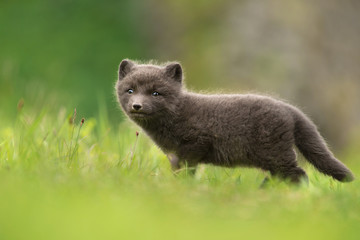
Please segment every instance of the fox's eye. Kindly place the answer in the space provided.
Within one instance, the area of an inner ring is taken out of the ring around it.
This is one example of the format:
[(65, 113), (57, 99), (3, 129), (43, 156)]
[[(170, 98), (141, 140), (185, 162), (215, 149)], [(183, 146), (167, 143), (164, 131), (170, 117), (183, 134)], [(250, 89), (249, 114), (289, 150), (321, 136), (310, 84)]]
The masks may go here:
[(127, 93), (131, 94), (135, 91), (133, 89), (129, 89), (128, 88)]
[(152, 96), (159, 96), (160, 94), (156, 91), (155, 90), (152, 94)]

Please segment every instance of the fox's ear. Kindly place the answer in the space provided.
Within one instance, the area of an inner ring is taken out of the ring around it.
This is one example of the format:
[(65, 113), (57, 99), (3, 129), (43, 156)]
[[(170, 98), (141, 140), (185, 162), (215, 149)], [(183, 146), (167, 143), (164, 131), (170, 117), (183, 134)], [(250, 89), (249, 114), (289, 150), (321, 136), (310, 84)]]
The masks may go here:
[(119, 80), (122, 80), (130, 71), (131, 73), (131, 71), (135, 64), (131, 61), (127, 59), (123, 59), (125, 60), (122, 60), (119, 67), (118, 76)]
[(171, 63), (166, 66), (165, 68), (165, 72), (167, 76), (171, 78), (180, 83), (182, 82), (183, 77), (183, 73), (182, 68), (180, 64), (175, 62), (176, 63)]

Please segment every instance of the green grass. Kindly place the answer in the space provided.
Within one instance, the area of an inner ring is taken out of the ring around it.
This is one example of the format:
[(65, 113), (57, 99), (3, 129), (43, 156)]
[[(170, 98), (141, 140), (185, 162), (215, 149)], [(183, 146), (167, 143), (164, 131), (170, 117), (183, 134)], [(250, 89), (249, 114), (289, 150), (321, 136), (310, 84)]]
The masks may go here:
[[(34, 112), (19, 110), (16, 119), (0, 118), (0, 239), (189, 239), (360, 239), (360, 184), (358, 180), (348, 184), (341, 184), (319, 173), (310, 166), (306, 166), (310, 181), (309, 186), (303, 185), (297, 187), (273, 180), (267, 189), (258, 189), (265, 173), (254, 169), (228, 169), (202, 165), (194, 177), (187, 174), (186, 169), (177, 176), (173, 175), (165, 155), (150, 141), (140, 129), (128, 122), (121, 123), (118, 128), (113, 128), (102, 113), (98, 118), (86, 119), (80, 130), (81, 111), (78, 111), (75, 124), (71, 124), (72, 111), (62, 110), (55, 114), (49, 111)], [(359, 152), (354, 151), (345, 160), (358, 176), (360, 172)], [(141, 132), (137, 138), (136, 131)]]

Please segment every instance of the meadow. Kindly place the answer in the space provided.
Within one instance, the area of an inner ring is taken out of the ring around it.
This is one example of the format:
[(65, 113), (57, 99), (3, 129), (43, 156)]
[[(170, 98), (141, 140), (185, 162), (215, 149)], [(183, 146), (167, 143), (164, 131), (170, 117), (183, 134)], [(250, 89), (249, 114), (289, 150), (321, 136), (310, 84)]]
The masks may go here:
[[(273, 178), (267, 188), (259, 188), (266, 173), (253, 169), (236, 168), (232, 169), (209, 166), (200, 166), (195, 176), (191, 176), (185, 168), (176, 176), (172, 173), (166, 157), (139, 128), (128, 121), (122, 121), (117, 127), (108, 120), (105, 107), (100, 107), (99, 116), (82, 120), (81, 109), (76, 110), (44, 108), (36, 111), (29, 109), (20, 102), (18, 106), (16, 117), (12, 119), (0, 118), (0, 239), (216, 239), (360, 239), (360, 183), (357, 179), (351, 183), (343, 184), (321, 174), (308, 165), (304, 166), (308, 173), (311, 183), (294, 186)], [(341, 157), (357, 176), (360, 172), (360, 156), (353, 150)]]
[(125, 118), (118, 107), (113, 92), (120, 60), (127, 58), (146, 62), (152, 59), (158, 62), (179, 61), (184, 68), (186, 88), (199, 92), (258, 92), (277, 96), (299, 107), (314, 120), (336, 156), (348, 166), (359, 179), (360, 173), (360, 67), (360, 2), (356, 0), (340, 1), (313, 1), (209, 0), (205, 1), (119, 0), (96, 1), (92, 0), (32, 0), (0, 1), (0, 240), (25, 239), (45, 240), (68, 239), (172, 239), (318, 239), (360, 239), (360, 180), (343, 184), (321, 174), (303, 160), (299, 160), (309, 175), (309, 185), (293, 186), (273, 178), (265, 189), (259, 187), (267, 173), (254, 169), (239, 168), (233, 169), (210, 166), (200, 166), (194, 177), (185, 168), (174, 176), (167, 158), (141, 130)]

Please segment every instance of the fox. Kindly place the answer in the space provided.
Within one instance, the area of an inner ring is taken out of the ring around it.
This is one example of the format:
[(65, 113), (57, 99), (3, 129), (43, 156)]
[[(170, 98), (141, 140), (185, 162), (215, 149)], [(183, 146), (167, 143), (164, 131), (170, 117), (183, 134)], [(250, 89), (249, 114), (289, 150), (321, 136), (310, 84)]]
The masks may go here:
[(209, 164), (225, 167), (251, 167), (261, 169), (281, 179), (295, 183), (299, 183), (304, 179), (308, 182), (308, 177), (304, 169), (298, 165), (295, 147), (318, 171), (342, 182), (349, 182), (355, 179), (353, 174), (342, 162), (335, 158), (317, 129), (316, 125), (298, 108), (286, 102), (269, 96), (253, 94), (201, 94), (188, 91), (184, 85), (183, 72), (181, 64), (177, 62), (171, 62), (161, 65), (146, 63), (141, 64), (129, 59), (123, 59), (119, 65), (118, 76), (115, 87), (118, 102), (124, 113), (147, 134), (168, 157), (172, 169), (175, 173), (184, 166), (195, 169), (198, 164)]

